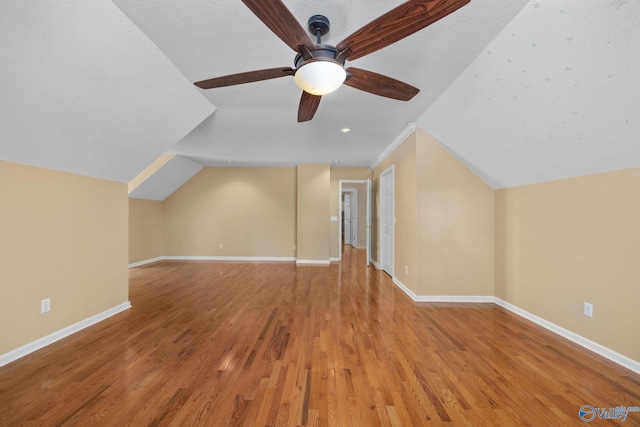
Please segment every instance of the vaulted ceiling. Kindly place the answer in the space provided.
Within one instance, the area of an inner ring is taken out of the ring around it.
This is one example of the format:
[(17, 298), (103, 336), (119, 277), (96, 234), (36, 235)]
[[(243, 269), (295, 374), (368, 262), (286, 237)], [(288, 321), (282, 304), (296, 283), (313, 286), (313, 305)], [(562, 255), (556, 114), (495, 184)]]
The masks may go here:
[[(301, 91), (290, 77), (203, 91), (192, 85), (194, 81), (250, 70), (293, 66), (294, 53), (252, 14), (241, 1), (153, 1), (118, 0), (21, 2), (14, 0), (3, 3), (0, 19), (0, 87), (4, 98), (0, 110), (0, 159), (128, 182), (162, 154), (174, 154), (189, 160), (167, 162), (171, 167), (285, 165), (315, 162), (370, 167), (410, 122), (422, 127), (495, 189), (617, 169), (640, 166), (640, 19), (640, 0), (476, 0), (422, 31), (347, 65), (382, 73), (422, 89), (409, 103), (383, 98), (345, 86), (323, 98), (314, 120), (300, 124), (296, 119)], [(397, 0), (282, 0), (304, 27), (309, 16), (322, 13), (331, 20), (331, 31), (323, 40), (332, 45), (403, 1)], [(163, 183), (153, 182), (156, 194)], [(167, 172), (163, 176), (186, 176)]]

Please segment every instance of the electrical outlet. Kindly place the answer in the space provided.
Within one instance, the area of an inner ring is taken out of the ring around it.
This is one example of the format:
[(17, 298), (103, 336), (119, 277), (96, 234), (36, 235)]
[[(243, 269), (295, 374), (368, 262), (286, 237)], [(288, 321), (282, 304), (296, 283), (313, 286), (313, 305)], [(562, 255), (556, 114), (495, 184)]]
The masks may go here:
[(293, 250), (296, 250), (297, 248), (296, 244), (293, 244)]
[(51, 308), (51, 305), (50, 298), (46, 298), (46, 299), (41, 300), (41, 314), (44, 313), (49, 312)]
[(409, 274), (409, 272), (408, 265), (405, 265), (405, 274)]
[(223, 245), (221, 242), (219, 245), (219, 249), (222, 250), (223, 249)]
[(585, 302), (584, 305), (584, 315), (588, 317), (593, 317), (593, 304), (592, 304)]

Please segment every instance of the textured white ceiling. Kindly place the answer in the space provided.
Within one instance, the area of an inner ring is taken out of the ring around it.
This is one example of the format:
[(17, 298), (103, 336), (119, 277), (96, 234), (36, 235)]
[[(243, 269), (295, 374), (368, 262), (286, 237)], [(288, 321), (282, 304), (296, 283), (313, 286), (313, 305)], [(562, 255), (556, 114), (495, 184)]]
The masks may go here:
[(494, 188), (506, 187), (640, 166), (640, 0), (601, 1), (597, 0), (537, 0), (529, 3), (522, 11), (456, 80), (416, 123), (440, 141)]
[[(235, 165), (294, 165), (300, 163), (330, 163), (338, 160), (343, 165), (370, 166), (408, 122), (414, 122), (472, 61), (525, 4), (524, 0), (473, 0), (470, 4), (431, 26), (389, 47), (347, 64), (388, 75), (420, 88), (421, 92), (410, 102), (395, 101), (365, 93), (346, 86), (323, 98), (315, 118), (310, 122), (297, 124), (297, 110), (301, 91), (289, 77), (238, 86), (202, 91), (218, 110), (169, 152), (189, 157), (207, 166), (226, 165), (229, 160)], [(280, 40), (239, 1), (193, 1), (159, 0), (151, 4), (132, 0), (115, 0), (116, 4), (129, 16), (191, 81), (251, 70), (293, 65), (295, 53)], [(315, 14), (323, 14), (331, 20), (331, 31), (322, 41), (334, 45), (354, 31), (402, 2), (389, 0), (366, 1), (284, 0), (285, 4), (304, 27), (309, 17)], [(345, 126), (354, 130), (347, 134), (339, 132)]]
[[(22, 2), (13, 0), (3, 2), (0, 17), (0, 89), (4, 99), (0, 109), (0, 159), (128, 182), (166, 151), (205, 165), (288, 165), (340, 161), (342, 165), (370, 166), (402, 132), (407, 123), (416, 122), (495, 188), (499, 188), (603, 171), (640, 166), (640, 122), (639, 54), (640, 0), (476, 0), (437, 23), (389, 47), (347, 64), (392, 76), (422, 89), (409, 103), (374, 96), (345, 86), (324, 98), (313, 121), (300, 124), (295, 121), (300, 92), (290, 77), (203, 92), (191, 82), (242, 71), (293, 65), (294, 52), (267, 29), (240, 1), (116, 0)], [(283, 0), (303, 25), (312, 14), (326, 14), (333, 24), (325, 42), (333, 44), (403, 1), (399, 0)], [(338, 130), (347, 126), (354, 130), (346, 135)]]
[(10, 1), (2, 1), (0, 10), (0, 92), (3, 98), (0, 107), (0, 159), (124, 182), (128, 182), (149, 164), (177, 142), (215, 109), (128, 18), (109, 1)]

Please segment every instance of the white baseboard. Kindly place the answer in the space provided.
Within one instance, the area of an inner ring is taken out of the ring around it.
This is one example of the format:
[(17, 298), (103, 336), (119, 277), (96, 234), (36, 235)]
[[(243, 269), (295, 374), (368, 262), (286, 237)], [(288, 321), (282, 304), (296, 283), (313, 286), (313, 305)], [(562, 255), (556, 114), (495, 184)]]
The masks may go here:
[(296, 260), (296, 264), (299, 265), (330, 265), (330, 261), (328, 260)]
[(636, 373), (640, 374), (640, 362), (634, 360), (577, 334), (561, 327), (540, 317), (526, 311), (499, 298), (495, 297), (494, 302), (498, 305), (559, 335), (595, 353)]
[(373, 259), (369, 259), (371, 265), (372, 263), (378, 270), (382, 270), (382, 268), (380, 264)]
[(417, 295), (395, 277), (391, 280), (415, 302), (452, 302), (475, 303), (494, 303), (516, 314), (589, 350), (609, 360), (634, 372), (640, 374), (640, 362), (623, 355), (557, 325), (494, 296), (427, 296)]
[[(439, 302), (494, 303), (512, 312), (593, 352), (609, 360), (634, 372), (640, 374), (640, 362), (623, 355), (557, 325), (522, 309), (499, 298), (491, 296), (418, 296), (397, 279), (393, 277), (392, 281), (415, 302)], [(117, 306), (67, 327), (2, 355), (0, 355), (0, 367), (16, 360), (110, 317), (130, 308), (132, 304), (128, 301)], [(329, 261), (315, 260), (297, 260), (295, 264), (306, 265), (329, 265)], [(369, 261), (379, 268), (374, 260)], [(194, 257), (185, 257), (191, 259)]]
[[(414, 301), (416, 301), (417, 295), (406, 286), (399, 280), (393, 276), (392, 281), (397, 286)], [(379, 268), (375, 263), (374, 264), (375, 266)]]
[(294, 257), (249, 257), (227, 256), (163, 256), (158, 259), (153, 260), (184, 261), (231, 261), (254, 262), (292, 262), (297, 259)]
[(129, 268), (133, 268), (141, 266), (152, 263), (158, 262), (163, 260), (163, 257), (158, 257), (154, 258), (132, 263), (128, 265)]
[(443, 302), (466, 303), (495, 303), (495, 297), (491, 296), (457, 296), (435, 295), (417, 295), (396, 278), (395, 277), (391, 280), (415, 302)]
[(36, 351), (64, 338), (110, 317), (131, 307), (130, 301), (128, 301), (108, 310), (83, 320), (53, 333), (2, 355), (0, 355), (0, 367), (12, 362), (31, 353)]
[(495, 297), (491, 296), (456, 296), (438, 295), (433, 296), (416, 296), (416, 302), (423, 302), (464, 303), (494, 303)]
[(337, 257), (332, 257), (328, 260), (331, 262), (340, 262), (341, 260), (341, 258)]

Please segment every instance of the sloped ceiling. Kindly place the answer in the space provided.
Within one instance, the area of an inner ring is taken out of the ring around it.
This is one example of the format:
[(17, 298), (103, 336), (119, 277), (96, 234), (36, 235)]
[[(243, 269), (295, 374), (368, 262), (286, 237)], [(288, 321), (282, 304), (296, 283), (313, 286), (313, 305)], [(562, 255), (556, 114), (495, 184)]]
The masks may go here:
[(0, 13), (0, 85), (2, 96), (0, 107), (0, 159), (124, 182), (128, 182), (214, 111), (215, 107), (194, 88), (191, 84), (142, 32), (111, 2), (106, 0), (78, 1), (4, 1)]
[[(346, 64), (388, 75), (420, 88), (421, 92), (409, 102), (396, 101), (368, 94), (346, 86), (323, 98), (315, 118), (311, 122), (297, 123), (296, 118), (301, 91), (290, 77), (230, 87), (201, 91), (219, 109), (169, 152), (182, 155), (206, 165), (231, 166), (272, 165), (295, 165), (299, 163), (331, 163), (337, 160), (341, 165), (370, 166), (409, 122), (414, 122), (439, 96), (526, 4), (525, 0), (472, 0), (470, 4), (421, 31), (382, 50)], [(257, 69), (293, 66), (295, 52), (274, 35), (241, 1), (189, 1), (158, 0), (151, 4), (134, 0), (115, 0), (115, 2), (191, 81)], [(331, 30), (322, 41), (334, 45), (359, 28), (403, 2), (398, 0), (389, 1), (282, 0), (304, 28), (309, 17), (315, 14), (324, 14), (331, 22)], [(353, 129), (349, 134), (339, 132), (344, 127)]]
[[(0, 87), (4, 96), (0, 111), (0, 159), (128, 182), (163, 153), (176, 154), (205, 166), (295, 165), (299, 163), (334, 163), (370, 167), (409, 123), (417, 123), (495, 188), (640, 166), (640, 122), (639, 57), (640, 0), (477, 0), (431, 26), (395, 44), (347, 64), (385, 74), (422, 89), (410, 103), (384, 99), (345, 86), (323, 98), (315, 120), (300, 124), (295, 121), (300, 92), (290, 77), (202, 92), (191, 82), (242, 71), (292, 65), (294, 54), (239, 1), (114, 0), (21, 2), (14, 0), (3, 3), (0, 19), (0, 62)], [(311, 14), (327, 15), (333, 24), (325, 42), (333, 44), (403, 1), (399, 0), (283, 0), (303, 26)], [(339, 132), (344, 126), (353, 129), (348, 133)]]
[(640, 0), (591, 1), (539, 0), (529, 4), (484, 50), (474, 61), (421, 117), (417, 123), (444, 145), (494, 188), (506, 187), (640, 166)]
[(129, 197), (133, 198), (160, 201), (164, 200), (204, 168), (202, 165), (180, 156), (174, 156), (156, 170), (153, 174), (142, 182), (135, 188), (129, 192)]

